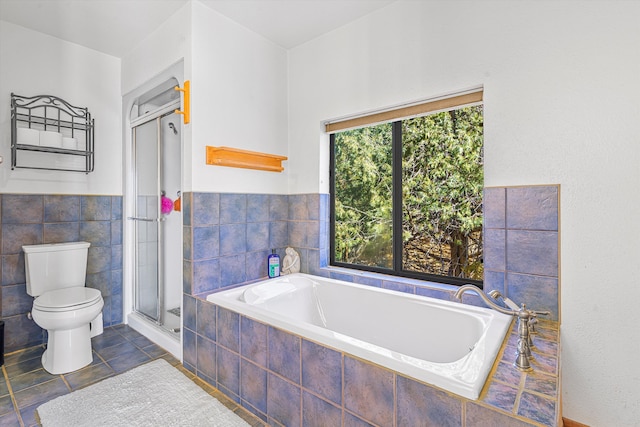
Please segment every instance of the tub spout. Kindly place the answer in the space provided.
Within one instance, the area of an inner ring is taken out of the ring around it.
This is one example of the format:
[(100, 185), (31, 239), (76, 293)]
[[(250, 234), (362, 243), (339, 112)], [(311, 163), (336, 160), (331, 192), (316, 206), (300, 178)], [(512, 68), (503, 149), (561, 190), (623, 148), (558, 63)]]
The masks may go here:
[(502, 300), (506, 306), (512, 310), (514, 310), (518, 311), (519, 309), (518, 305), (510, 299), (507, 297), (503, 296), (500, 292), (496, 290), (493, 290), (488, 293), (494, 300), (502, 299)]
[(462, 294), (468, 291), (472, 291), (476, 293), (484, 301), (486, 305), (495, 310), (504, 314), (513, 316), (517, 315), (517, 310), (506, 309), (498, 305), (489, 299), (484, 292), (477, 287), (471, 284), (467, 284), (462, 286), (458, 289), (454, 295), (455, 299), (462, 300)]

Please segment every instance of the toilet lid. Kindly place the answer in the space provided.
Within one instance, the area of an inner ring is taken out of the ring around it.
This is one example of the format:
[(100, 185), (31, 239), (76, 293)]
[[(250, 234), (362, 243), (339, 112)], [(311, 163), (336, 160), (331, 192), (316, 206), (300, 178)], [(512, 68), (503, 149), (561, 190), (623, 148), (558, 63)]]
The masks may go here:
[(96, 289), (80, 287), (69, 288), (45, 292), (34, 300), (34, 308), (46, 311), (64, 311), (72, 309), (77, 309), (94, 304), (102, 299), (100, 291)]

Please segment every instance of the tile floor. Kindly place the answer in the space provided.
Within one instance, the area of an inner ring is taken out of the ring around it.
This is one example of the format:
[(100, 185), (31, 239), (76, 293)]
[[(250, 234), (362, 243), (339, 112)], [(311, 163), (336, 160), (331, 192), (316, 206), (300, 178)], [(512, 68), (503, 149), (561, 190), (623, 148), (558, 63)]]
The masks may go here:
[(2, 379), (0, 379), (0, 427), (9, 426), (29, 427), (38, 425), (35, 416), (35, 408), (47, 401), (131, 369), (158, 358), (163, 358), (182, 372), (198, 385), (248, 422), (252, 427), (265, 426), (263, 422), (229, 399), (217, 390), (199, 379), (182, 367), (179, 361), (169, 353), (126, 325), (118, 325), (105, 329), (103, 334), (92, 339), (94, 358), (92, 364), (78, 371), (62, 375), (51, 375), (42, 368), (40, 358), (45, 347), (39, 346), (5, 355), (5, 363), (2, 367)]

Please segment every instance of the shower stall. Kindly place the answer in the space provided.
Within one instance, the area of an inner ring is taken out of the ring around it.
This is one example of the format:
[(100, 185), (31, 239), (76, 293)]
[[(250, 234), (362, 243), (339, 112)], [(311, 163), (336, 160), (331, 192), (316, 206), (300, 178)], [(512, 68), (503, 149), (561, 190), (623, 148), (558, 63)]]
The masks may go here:
[(158, 83), (158, 79), (133, 93), (125, 96), (126, 187), (125, 191), (124, 258), (124, 293), (126, 323), (181, 359), (182, 241), (182, 213), (179, 206), (182, 178), (182, 117), (174, 111), (181, 108), (180, 92), (173, 88), (180, 86), (177, 77), (170, 77)]

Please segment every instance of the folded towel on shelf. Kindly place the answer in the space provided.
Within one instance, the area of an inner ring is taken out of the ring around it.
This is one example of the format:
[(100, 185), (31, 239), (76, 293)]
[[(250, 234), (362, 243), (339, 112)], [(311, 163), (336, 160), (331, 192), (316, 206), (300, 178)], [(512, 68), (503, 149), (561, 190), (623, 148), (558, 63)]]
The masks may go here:
[(76, 138), (70, 137), (63, 137), (62, 140), (62, 147), (66, 149), (77, 150), (78, 146), (78, 144)]
[(39, 131), (34, 129), (26, 128), (17, 128), (17, 136), (16, 140), (17, 144), (40, 145), (39, 138)]
[(40, 131), (40, 145), (42, 146), (60, 148), (62, 147), (62, 134), (57, 132), (49, 131)]

